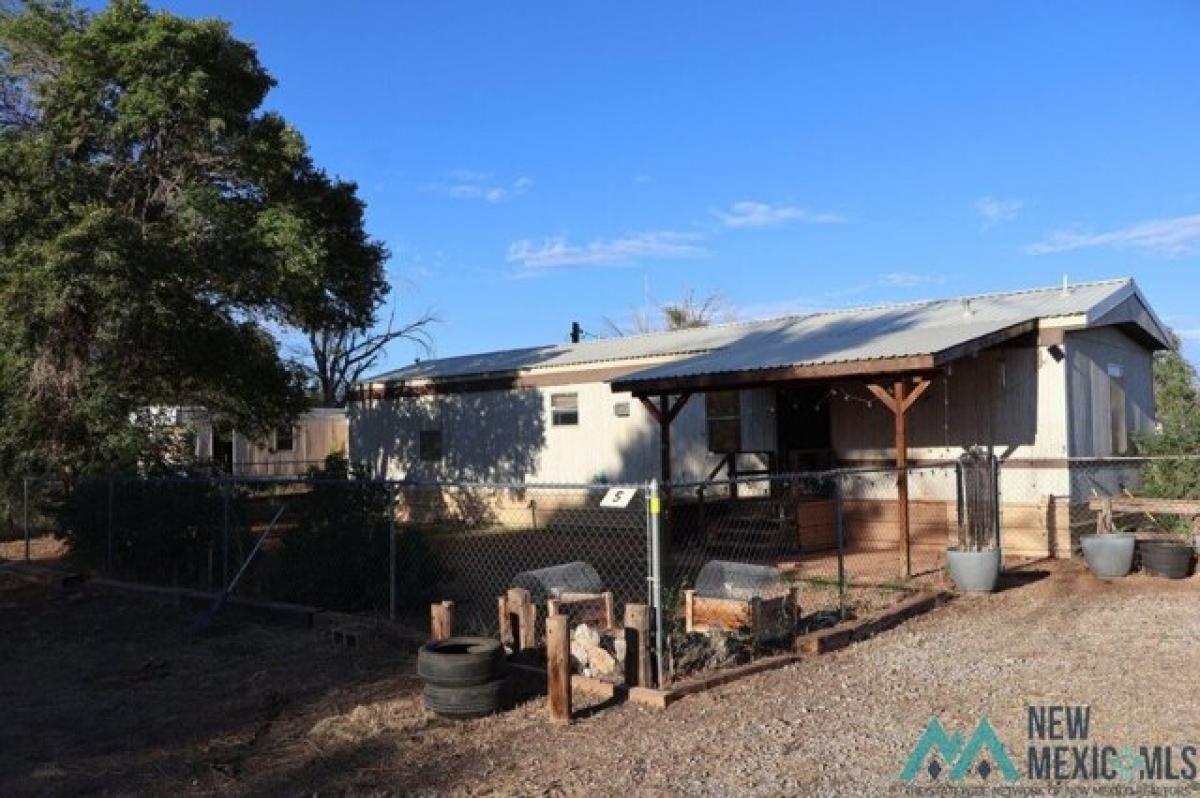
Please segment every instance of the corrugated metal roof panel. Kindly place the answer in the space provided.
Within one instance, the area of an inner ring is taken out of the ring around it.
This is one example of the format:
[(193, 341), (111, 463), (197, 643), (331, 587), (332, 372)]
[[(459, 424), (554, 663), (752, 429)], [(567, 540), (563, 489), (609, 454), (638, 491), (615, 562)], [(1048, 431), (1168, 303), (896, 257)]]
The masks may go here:
[(425, 361), (363, 381), (369, 383), (473, 378), (558, 367), (578, 367), (609, 362), (677, 356), (679, 360), (632, 374), (625, 380), (635, 380), (800, 365), (813, 365), (870, 359), (932, 354), (1030, 320), (1084, 314), (1121, 294), (1134, 291), (1132, 280), (1127, 279), (1083, 284), (1008, 293), (980, 295), (900, 305), (868, 307), (594, 341), (535, 347)]

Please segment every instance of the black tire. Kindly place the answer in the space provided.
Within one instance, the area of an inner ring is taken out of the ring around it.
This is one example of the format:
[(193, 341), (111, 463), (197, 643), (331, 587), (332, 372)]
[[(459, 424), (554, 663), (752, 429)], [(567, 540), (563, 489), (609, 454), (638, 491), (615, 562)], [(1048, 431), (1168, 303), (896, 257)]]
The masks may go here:
[(423, 692), (424, 704), (427, 709), (441, 716), (456, 719), (466, 719), (482, 717), (497, 713), (504, 707), (508, 697), (507, 681), (502, 678), (478, 685), (459, 687), (443, 687), (431, 684), (426, 684)]
[(499, 641), (490, 638), (474, 637), (453, 637), (442, 641), (426, 643), (418, 652), (417, 673), (427, 684), (439, 687), (467, 687), (486, 684), (504, 675), (504, 652)]

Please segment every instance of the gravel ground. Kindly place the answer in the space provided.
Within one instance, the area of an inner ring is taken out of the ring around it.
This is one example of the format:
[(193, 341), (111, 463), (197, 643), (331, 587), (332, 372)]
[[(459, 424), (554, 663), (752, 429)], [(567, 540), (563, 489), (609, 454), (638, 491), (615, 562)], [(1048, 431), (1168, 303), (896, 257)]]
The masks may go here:
[[(235, 706), (238, 696), (224, 696), (229, 721), (219, 734), (207, 727), (156, 750), (151, 771), (120, 750), (89, 751), (85, 740), (56, 741), (56, 759), (42, 762), (35, 747), (18, 763), (9, 751), (4, 792), (138, 791), (223, 794), (289, 794), (314, 791), (492, 794), (885, 795), (905, 792), (897, 776), (930, 716), (969, 734), (981, 717), (989, 718), (1023, 770), (1027, 704), (1091, 705), (1093, 738), (1116, 745), (1200, 743), (1200, 697), (1191, 685), (1200, 670), (1200, 618), (1196, 600), (1200, 578), (1174, 583), (1138, 576), (1109, 583), (1097, 581), (1076, 565), (1051, 564), (993, 596), (961, 599), (885, 634), (847, 649), (683, 700), (664, 713), (627, 705), (585, 710), (570, 728), (549, 726), (541, 698), (502, 715), (465, 724), (427, 718), (419, 707), (408, 654), (375, 651), (368, 661), (322, 652), (311, 673), (294, 660), (315, 641), (284, 643), (288, 666), (271, 657), (243, 668), (260, 680), (279, 678), (267, 720), (255, 719), (256, 696), (248, 707)], [(239, 741), (236, 769), (215, 767), (212, 752), (223, 738)], [(141, 636), (121, 648), (137, 663), (156, 639), (143, 618)], [(175, 672), (187, 673), (186, 656), (212, 657), (194, 643), (192, 653), (165, 653)], [(171, 711), (175, 725), (188, 723), (188, 697), (182, 691)], [(144, 723), (131, 713), (105, 720), (109, 728)], [(250, 656), (234, 631), (220, 645)], [(105, 775), (88, 781), (88, 763), (103, 758)], [(256, 646), (267, 642), (262, 633), (246, 631)], [(69, 712), (59, 705), (59, 724)]]

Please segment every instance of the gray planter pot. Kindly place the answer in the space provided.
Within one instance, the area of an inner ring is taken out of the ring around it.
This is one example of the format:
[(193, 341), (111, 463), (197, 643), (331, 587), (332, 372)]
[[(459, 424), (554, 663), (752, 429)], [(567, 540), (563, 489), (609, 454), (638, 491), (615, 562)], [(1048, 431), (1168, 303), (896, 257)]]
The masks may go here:
[(1097, 576), (1104, 578), (1124, 577), (1131, 571), (1136, 540), (1132, 534), (1090, 534), (1081, 536), (1081, 542), (1084, 556), (1090, 570)]
[(999, 549), (991, 549), (980, 551), (961, 551), (951, 547), (947, 552), (948, 568), (952, 579), (960, 591), (972, 593), (986, 593), (994, 591), (1000, 571), (1001, 553)]

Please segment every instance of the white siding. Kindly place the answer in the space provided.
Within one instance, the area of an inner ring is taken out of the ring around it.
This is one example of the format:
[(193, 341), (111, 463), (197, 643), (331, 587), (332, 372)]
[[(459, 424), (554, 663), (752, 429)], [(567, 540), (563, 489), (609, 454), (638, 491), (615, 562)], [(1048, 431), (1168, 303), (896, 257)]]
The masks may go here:
[[(453, 394), (412, 399), (376, 400), (351, 407), (351, 457), (392, 478), (549, 482), (643, 481), (659, 475), (658, 426), (638, 400), (627, 394), (613, 394), (606, 382)], [(910, 414), (910, 460), (953, 460), (968, 446), (989, 446), (1006, 461), (1042, 461), (1095, 452), (1092, 413), (1097, 413), (1107, 431), (1107, 389), (1095, 396), (1091, 381), (1110, 362), (1123, 365), (1131, 410), (1129, 430), (1144, 429), (1154, 418), (1149, 352), (1113, 328), (1067, 334), (1065, 345), (1012, 347), (993, 350), (955, 363), (949, 374), (939, 378)], [(828, 396), (834, 454), (842, 462), (889, 463), (894, 457), (892, 415), (860, 383), (833, 385)], [(679, 482), (705, 479), (721, 459), (707, 451), (704, 396), (695, 395), (672, 424), (673, 478)], [(774, 389), (742, 390), (742, 448), (747, 451), (775, 451), (777, 443)], [(1002, 488), (1010, 500), (1032, 502), (1046, 496), (1071, 493), (1065, 468), (1038, 467), (1006, 469)], [(579, 425), (558, 427), (551, 425), (550, 395), (575, 392), (579, 399)], [(445, 456), (438, 462), (421, 462), (417, 443), (421, 429), (441, 429)], [(629, 416), (620, 418), (613, 410), (618, 403), (629, 403)], [(1073, 402), (1068, 423), (1068, 375)], [(913, 495), (924, 494), (917, 478)]]
[[(550, 387), (448, 394), (427, 397), (377, 400), (351, 406), (351, 458), (391, 478), (425, 480), (445, 479), (508, 482), (619, 482), (644, 481), (659, 476), (660, 453), (657, 423), (633, 395), (613, 393), (607, 383), (583, 383)], [(679, 482), (705, 479), (721, 459), (707, 451), (703, 396), (693, 396), (675, 419), (671, 429), (673, 478)], [(744, 433), (768, 450), (773, 449), (773, 413), (761, 396), (745, 401)], [(577, 393), (579, 402), (579, 425), (555, 426), (551, 423), (550, 396), (562, 393)], [(420, 461), (417, 440), (422, 429), (442, 430), (444, 455), (439, 462)], [(615, 406), (627, 402), (630, 415), (617, 416)]]

